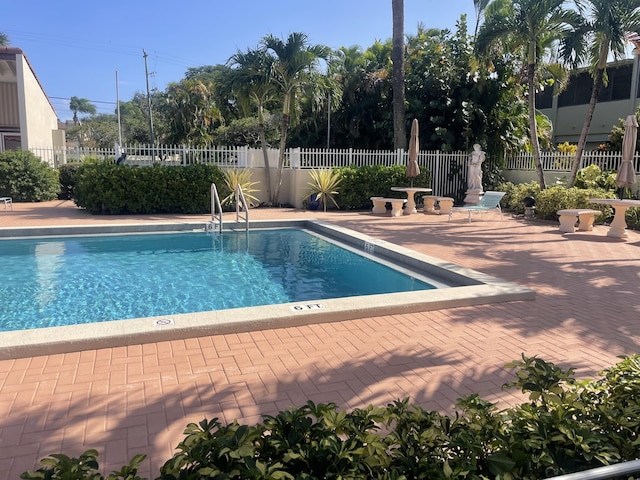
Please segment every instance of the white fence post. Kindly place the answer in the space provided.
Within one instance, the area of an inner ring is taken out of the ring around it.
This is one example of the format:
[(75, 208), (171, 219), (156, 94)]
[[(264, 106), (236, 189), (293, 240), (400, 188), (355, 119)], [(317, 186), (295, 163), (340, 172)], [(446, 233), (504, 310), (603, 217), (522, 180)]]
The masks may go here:
[(247, 168), (248, 166), (248, 146), (239, 146), (241, 147), (237, 147), (238, 163), (238, 167), (241, 168)]
[(290, 156), (289, 154), (290, 162), (290, 168), (294, 169), (298, 169), (300, 168), (301, 160), (301, 150), (298, 146), (298, 148), (294, 148), (290, 149)]

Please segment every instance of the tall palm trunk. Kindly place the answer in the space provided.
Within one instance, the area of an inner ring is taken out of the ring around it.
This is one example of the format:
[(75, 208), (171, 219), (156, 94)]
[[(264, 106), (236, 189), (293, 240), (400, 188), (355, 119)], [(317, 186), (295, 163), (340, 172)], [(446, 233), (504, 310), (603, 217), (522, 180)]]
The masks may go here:
[(577, 146), (576, 152), (573, 159), (568, 185), (573, 186), (577, 177), (577, 173), (580, 168), (582, 161), (582, 156), (586, 143), (595, 109), (601, 89), (602, 85), (604, 70), (599, 68), (594, 79), (594, 83), (588, 109)]
[(568, 182), (568, 186), (573, 186), (576, 180), (577, 174), (582, 162), (582, 156), (586, 143), (595, 109), (598, 101), (599, 96), (603, 83), (604, 72), (609, 52), (608, 43), (601, 45), (599, 54), (598, 67), (596, 71), (588, 109), (578, 143), (576, 152), (572, 162), (572, 166)]
[(535, 95), (535, 64), (530, 62), (529, 62), (527, 71), (529, 95), (528, 96), (529, 116), (530, 138), (532, 144), (533, 156), (535, 161), (539, 184), (541, 189), (545, 189), (546, 186), (544, 177), (544, 173), (542, 165), (540, 148), (537, 130)]
[[(283, 116), (281, 126), (281, 133), (279, 149), (279, 153), (277, 174), (272, 203), (274, 206), (278, 206), (279, 202), (279, 195), (282, 181), (284, 166), (284, 157), (286, 146), (288, 128), (290, 121), (290, 117), (289, 113), (283, 113)], [(285, 104), (289, 103), (285, 98)]]
[(392, 66), (393, 108), (394, 149), (406, 149), (406, 125), (404, 71), (404, 0), (392, 0), (393, 29), (392, 36)]
[(267, 192), (267, 197), (269, 205), (273, 204), (272, 203), (272, 192), (271, 188), (270, 167), (268, 152), (266, 141), (264, 120), (263, 107), (260, 105), (258, 108), (258, 118), (259, 136), (263, 155), (265, 174), (265, 180)]

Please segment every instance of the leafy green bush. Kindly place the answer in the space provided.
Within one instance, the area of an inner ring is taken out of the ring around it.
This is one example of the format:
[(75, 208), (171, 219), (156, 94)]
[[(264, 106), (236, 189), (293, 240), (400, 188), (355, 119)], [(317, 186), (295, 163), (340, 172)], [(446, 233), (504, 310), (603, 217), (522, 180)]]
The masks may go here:
[(60, 188), (58, 172), (29, 151), (15, 150), (11, 150), (0, 153), (0, 196), (7, 196), (12, 197), (14, 202), (35, 202), (51, 200), (56, 198)]
[[(596, 222), (601, 223), (612, 215), (612, 208), (605, 205), (593, 204), (589, 202), (589, 198), (615, 198), (615, 192), (611, 190), (593, 187), (587, 188), (580, 188), (576, 187), (568, 188), (557, 185), (548, 187), (541, 191), (537, 182), (515, 185), (509, 182), (500, 185), (499, 190), (507, 192), (501, 204), (506, 208), (519, 214), (524, 213), (524, 198), (531, 195), (535, 200), (535, 214), (538, 219), (558, 220), (557, 210), (564, 209), (585, 208), (599, 210), (603, 213), (596, 216)], [(627, 217), (631, 221), (627, 224), (632, 228), (634, 212), (627, 211)]]
[(500, 203), (507, 209), (520, 214), (524, 213), (524, 198), (528, 196), (532, 197), (536, 199), (540, 191), (540, 185), (536, 182), (532, 182), (525, 184), (518, 184), (516, 185), (510, 182), (499, 184), (497, 191), (504, 191), (505, 195)]
[(84, 163), (77, 170), (74, 200), (77, 205), (94, 214), (139, 214), (162, 213), (179, 213), (196, 214), (211, 212), (210, 186), (213, 182), (218, 186), (219, 196), (224, 197), (230, 193), (224, 182), (224, 175), (218, 167), (200, 164), (185, 166), (165, 166), (141, 167), (118, 165), (108, 162)]
[[(397, 192), (390, 191), (392, 186), (405, 187), (410, 186), (410, 179), (406, 177), (406, 168), (403, 164), (389, 167), (379, 165), (369, 165), (360, 167), (350, 166), (337, 169), (341, 178), (340, 193), (336, 198), (341, 209), (350, 210), (358, 210), (371, 208), (371, 202), (370, 197), (374, 196), (393, 197), (399, 196)], [(428, 170), (422, 169), (420, 175), (412, 181), (415, 186), (429, 187), (431, 176)]]
[(77, 170), (78, 170), (80, 164), (65, 164), (58, 167), (60, 187), (60, 192), (57, 198), (66, 200), (71, 199), (74, 197)]
[(584, 208), (599, 210), (604, 214), (596, 216), (596, 222), (601, 222), (611, 215), (611, 207), (589, 203), (589, 198), (614, 198), (615, 194), (611, 191), (593, 188), (585, 189), (573, 187), (567, 188), (560, 186), (553, 186), (547, 188), (539, 193), (536, 198), (536, 217), (541, 219), (556, 220), (558, 217), (556, 212), (561, 209)]
[[(515, 379), (503, 388), (516, 388), (529, 397), (527, 402), (501, 411), (475, 394), (460, 399), (452, 416), (410, 405), (408, 400), (398, 400), (383, 408), (369, 407), (348, 412), (338, 410), (334, 404), (316, 404), (309, 402), (302, 407), (288, 409), (253, 426), (240, 425), (236, 422), (225, 426), (216, 419), (189, 424), (175, 455), (162, 466), (157, 480), (196, 479), (383, 479), (387, 480), (465, 478), (535, 479), (576, 472), (638, 458), (640, 450), (640, 355), (630, 356), (601, 373), (602, 378), (592, 381), (575, 381), (572, 369), (564, 370), (549, 362), (525, 355), (506, 366), (515, 369)], [(21, 479), (59, 478), (103, 480), (97, 472), (97, 453), (91, 449), (77, 460), (57, 454), (42, 460), (43, 467), (36, 471), (22, 473)], [(138, 480), (136, 467), (144, 457), (137, 454), (130, 463), (108, 479)]]
[(132, 458), (128, 465), (122, 467), (120, 471), (115, 471), (105, 478), (98, 472), (99, 464), (97, 460), (98, 454), (96, 450), (91, 449), (86, 451), (77, 458), (73, 458), (62, 454), (54, 454), (42, 460), (43, 467), (33, 472), (24, 472), (19, 478), (26, 480), (119, 480), (146, 480), (136, 474), (140, 463), (146, 458), (146, 455), (137, 455)]
[(578, 170), (576, 178), (575, 187), (579, 188), (590, 189), (596, 188), (597, 189), (614, 190), (618, 188), (616, 181), (616, 171), (602, 171), (598, 165), (593, 164)]
[(640, 231), (640, 208), (636, 207), (627, 209), (625, 217), (626, 222), (629, 229)]

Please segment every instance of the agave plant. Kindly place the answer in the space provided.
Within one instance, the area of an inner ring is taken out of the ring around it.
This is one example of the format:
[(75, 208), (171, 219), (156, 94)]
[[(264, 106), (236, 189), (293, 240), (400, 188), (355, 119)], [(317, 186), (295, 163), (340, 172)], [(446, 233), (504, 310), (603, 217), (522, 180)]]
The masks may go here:
[(340, 183), (342, 179), (339, 172), (336, 170), (328, 169), (314, 170), (310, 173), (312, 181), (308, 182), (308, 185), (312, 188), (302, 200), (306, 200), (315, 195), (317, 200), (321, 202), (323, 205), (324, 212), (326, 212), (328, 201), (331, 201), (339, 210), (339, 206), (333, 196), (339, 194), (338, 189)]
[(221, 205), (232, 205), (235, 200), (235, 192), (238, 185), (240, 186), (244, 195), (246, 201), (252, 206), (259, 204), (260, 200), (256, 197), (253, 194), (259, 191), (253, 187), (259, 183), (251, 180), (251, 169), (245, 169), (240, 170), (234, 169), (224, 170), (225, 183), (231, 192), (230, 194), (221, 201)]

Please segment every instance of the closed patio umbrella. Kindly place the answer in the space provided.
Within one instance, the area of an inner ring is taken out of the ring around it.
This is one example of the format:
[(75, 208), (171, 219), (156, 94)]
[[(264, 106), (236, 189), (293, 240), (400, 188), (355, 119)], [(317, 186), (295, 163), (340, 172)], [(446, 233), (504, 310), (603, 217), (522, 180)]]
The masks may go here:
[(635, 176), (633, 162), (636, 146), (638, 124), (635, 115), (628, 115), (625, 124), (625, 129), (622, 146), (622, 160), (618, 170), (616, 180), (620, 188), (623, 189), (631, 187), (635, 182)]
[(406, 174), (411, 180), (411, 186), (413, 186), (413, 179), (420, 175), (420, 170), (417, 162), (419, 150), (419, 133), (418, 120), (414, 119), (412, 123), (411, 133), (408, 154), (408, 162)]

